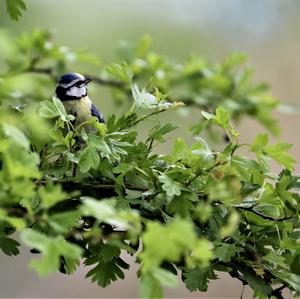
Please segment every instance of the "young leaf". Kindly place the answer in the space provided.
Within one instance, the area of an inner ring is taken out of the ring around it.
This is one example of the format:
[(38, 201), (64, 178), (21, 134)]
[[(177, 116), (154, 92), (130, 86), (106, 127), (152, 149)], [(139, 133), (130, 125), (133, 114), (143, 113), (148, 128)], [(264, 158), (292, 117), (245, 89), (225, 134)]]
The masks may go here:
[(297, 162), (288, 154), (288, 150), (292, 147), (292, 145), (284, 142), (279, 142), (277, 143), (266, 147), (265, 150), (268, 155), (275, 160), (280, 164), (287, 168), (289, 170), (293, 170), (294, 166), (294, 164)]
[(163, 126), (157, 126), (152, 129), (149, 135), (149, 139), (152, 139), (157, 140), (161, 142), (165, 141), (164, 140), (163, 136), (172, 131), (178, 128), (178, 125), (174, 123), (169, 123)]
[(138, 109), (145, 108), (147, 109), (156, 108), (158, 104), (158, 99), (153, 95), (149, 93), (144, 89), (143, 88), (140, 92), (138, 85), (135, 83), (134, 82), (131, 89), (135, 104)]
[(251, 148), (254, 152), (258, 152), (263, 151), (266, 146), (267, 146), (269, 139), (267, 134), (258, 134), (255, 139), (251, 147)]
[(229, 120), (230, 116), (228, 111), (224, 108), (220, 106), (216, 110), (216, 114), (215, 119), (218, 124), (224, 128), (228, 128), (229, 126)]
[(125, 61), (124, 63), (120, 64), (116, 64), (116, 63), (111, 64), (106, 68), (109, 73), (113, 75), (117, 78), (123, 82), (127, 84), (130, 84), (132, 80), (133, 75), (132, 71)]

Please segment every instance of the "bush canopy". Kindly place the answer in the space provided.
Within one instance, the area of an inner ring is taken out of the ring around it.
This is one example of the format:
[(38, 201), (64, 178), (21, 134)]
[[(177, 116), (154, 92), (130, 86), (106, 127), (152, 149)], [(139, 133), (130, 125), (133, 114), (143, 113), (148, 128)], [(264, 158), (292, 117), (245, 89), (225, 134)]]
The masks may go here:
[[(0, 80), (0, 248), (6, 254), (12, 256), (19, 254), (15, 231), (20, 235), (21, 242), (29, 247), (33, 253), (41, 253), (41, 258), (31, 260), (30, 267), (43, 276), (58, 271), (69, 274), (75, 271), (82, 259), (90, 269), (85, 275), (102, 287), (124, 277), (129, 265), (121, 255), (122, 251), (132, 254), (139, 265), (140, 296), (148, 298), (162, 297), (162, 287), (176, 287), (179, 273), (189, 291), (206, 291), (211, 280), (217, 279), (217, 272), (225, 272), (252, 288), (256, 298), (282, 298), (281, 291), (286, 288), (296, 296), (300, 296), (299, 203), (299, 176), (293, 175), (295, 161), (288, 153), (291, 145), (284, 142), (269, 143), (268, 134), (258, 134), (252, 144), (242, 144), (233, 123), (248, 115), (260, 122), (273, 134), (279, 134), (277, 123), (270, 117), (279, 102), (268, 93), (266, 84), (255, 84), (251, 78), (253, 70), (244, 64), (247, 56), (237, 53), (216, 64), (194, 54), (181, 63), (152, 51), (150, 36), (145, 36), (136, 44), (124, 43), (118, 48), (119, 62), (102, 66), (97, 57), (84, 51), (74, 51), (54, 43), (50, 32), (35, 30), (13, 39), (5, 30), (0, 32), (0, 52), (3, 59)], [(105, 115), (108, 123), (100, 124), (94, 118), (76, 127), (73, 126), (74, 115), (68, 115), (62, 103), (53, 95), (57, 78), (64, 73), (72, 71), (87, 73), (93, 76), (96, 85), (109, 87), (111, 93), (110, 100), (125, 107), (123, 115)], [(169, 139), (168, 134), (178, 128), (178, 123), (164, 121), (170, 110), (176, 110), (180, 113), (196, 113), (198, 120), (190, 129), (190, 136), (174, 138), (167, 153), (161, 154), (157, 147)], [(9, 14), (17, 20), (26, 4), (21, 0), (7, 1)], [(282, 166), (282, 170), (278, 175), (272, 172), (269, 165), (273, 160)], [(214, 149), (216, 136), (227, 137)], [(140, 134), (140, 127), (150, 127), (147, 134)], [(88, 133), (87, 126), (94, 126), (95, 133)]]

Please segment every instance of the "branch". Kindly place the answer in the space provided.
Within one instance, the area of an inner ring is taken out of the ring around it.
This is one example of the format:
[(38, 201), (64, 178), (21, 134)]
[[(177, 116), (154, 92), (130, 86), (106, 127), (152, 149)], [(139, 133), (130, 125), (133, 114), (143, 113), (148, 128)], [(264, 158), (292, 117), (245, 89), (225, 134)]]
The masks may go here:
[[(55, 183), (61, 184), (64, 190), (70, 192), (78, 190), (81, 192), (81, 195), (86, 196), (98, 195), (99, 197), (99, 191), (103, 191), (101, 195), (103, 195), (116, 196), (117, 194), (114, 189), (118, 186), (115, 184), (110, 183), (104, 184), (106, 183), (100, 183), (90, 184), (86, 183), (76, 182), (72, 180), (38, 180), (34, 182), (37, 185), (44, 185), (50, 182)], [(125, 184), (125, 188), (131, 190), (133, 190), (145, 192), (149, 190), (150, 189), (140, 186), (138, 186), (130, 184)]]
[[(100, 77), (95, 76), (86, 74), (83, 75), (86, 76), (92, 77), (93, 81), (98, 84), (103, 86), (107, 86), (114, 87), (125, 90), (125, 85), (122, 81), (118, 81), (114, 80), (104, 79)], [(29, 68), (25, 70), (25, 72), (48, 75), (48, 76), (55, 77), (56, 77), (52, 68), (38, 68), (34, 66), (30, 66)]]
[(83, 75), (86, 76), (90, 76), (93, 80), (96, 83), (103, 86), (107, 86), (114, 87), (125, 90), (125, 85), (122, 81), (118, 81), (114, 80), (104, 79), (100, 77), (95, 76), (86, 74)]
[(292, 216), (280, 218), (275, 218), (271, 216), (267, 215), (264, 214), (254, 209), (252, 208), (254, 207), (249, 207), (235, 206), (236, 208), (248, 211), (253, 213), (261, 217), (266, 220), (275, 221), (279, 222), (288, 220), (292, 218)]
[(35, 73), (49, 75), (53, 76), (53, 69), (51, 68), (41, 68), (29, 67), (26, 71), (26, 72)]

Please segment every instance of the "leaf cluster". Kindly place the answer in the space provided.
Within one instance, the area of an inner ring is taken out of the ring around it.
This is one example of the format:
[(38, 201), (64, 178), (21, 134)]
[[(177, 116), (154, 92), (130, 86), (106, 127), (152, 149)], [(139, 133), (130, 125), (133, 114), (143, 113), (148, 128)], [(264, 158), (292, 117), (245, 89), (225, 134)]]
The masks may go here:
[[(53, 86), (60, 74), (73, 71), (75, 63), (79, 73), (85, 73), (97, 67), (97, 72), (90, 74), (97, 85), (111, 87), (111, 95), (117, 105), (123, 104), (126, 111), (128, 103), (132, 104), (131, 90), (135, 85), (144, 86), (152, 93), (162, 93), (171, 102), (181, 102), (186, 105), (178, 110), (180, 115), (190, 115), (190, 106), (213, 113), (217, 107), (222, 106), (229, 112), (231, 119), (238, 121), (245, 115), (253, 117), (268, 129), (274, 136), (279, 134), (278, 124), (272, 117), (272, 112), (280, 102), (268, 93), (268, 85), (264, 83), (257, 84), (253, 82), (253, 68), (247, 64), (247, 56), (241, 53), (235, 53), (227, 57), (222, 61), (213, 63), (198, 54), (189, 55), (184, 62), (178, 62), (154, 51), (151, 47), (152, 42), (149, 36), (144, 36), (135, 44), (122, 42), (117, 50), (120, 61), (103, 65), (97, 57), (85, 51), (73, 51), (67, 47), (56, 44), (49, 32), (36, 29), (30, 33), (24, 33), (15, 41), (5, 32), (1, 32), (1, 38), (5, 47), (1, 50), (7, 64), (7, 70), (2, 74), (1, 89), (3, 96), (10, 98), (13, 103), (17, 103), (20, 94), (27, 97), (26, 102), (35, 99), (39, 100), (50, 97), (49, 88), (45, 89), (46, 81), (48, 86)], [(202, 118), (199, 114), (199, 122), (193, 126), (193, 134), (199, 134), (202, 128)], [(151, 96), (145, 105), (151, 105)]]

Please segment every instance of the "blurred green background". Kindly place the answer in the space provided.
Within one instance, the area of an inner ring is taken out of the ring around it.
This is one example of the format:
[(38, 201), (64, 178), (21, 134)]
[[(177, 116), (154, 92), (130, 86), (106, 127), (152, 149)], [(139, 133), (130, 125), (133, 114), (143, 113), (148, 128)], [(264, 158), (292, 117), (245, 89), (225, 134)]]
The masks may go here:
[[(35, 28), (47, 29), (52, 31), (57, 42), (73, 49), (87, 49), (98, 56), (104, 64), (118, 59), (115, 50), (122, 39), (134, 42), (146, 33), (152, 36), (155, 50), (179, 60), (183, 59), (191, 53), (200, 53), (211, 60), (219, 60), (232, 52), (241, 51), (247, 53), (256, 70), (255, 79), (259, 81), (266, 81), (270, 83), (272, 93), (286, 104), (298, 105), (300, 69), (299, 51), (300, 47), (300, 2), (296, 0), (182, 0), (27, 0), (28, 9), (19, 22), (10, 21), (5, 11), (4, 0), (0, 4), (0, 28), (6, 28), (13, 35)], [(26, 247), (20, 257), (8, 258), (0, 253), (0, 297), (137, 297), (138, 282), (135, 276), (135, 271), (131, 271), (125, 281), (118, 282), (104, 290), (84, 279), (82, 270), (71, 276), (56, 275), (44, 280), (38, 279), (35, 273), (29, 271), (27, 266), (29, 257)], [(281, 139), (293, 144), (292, 155), (300, 162), (300, 144), (297, 132), (300, 122), (299, 116), (296, 112), (292, 114), (276, 113), (282, 132)], [(226, 276), (211, 285), (208, 293), (201, 296), (213, 298), (222, 297), (239, 297), (243, 286)], [(240, 126), (242, 140), (251, 141), (257, 132), (263, 130), (256, 122), (244, 118)], [(105, 115), (113, 114), (113, 106), (105, 102), (106, 90), (101, 95), (97, 89), (91, 89), (92, 96), (101, 107)], [(191, 293), (181, 288), (165, 293), (170, 297), (201, 297), (196, 293)], [(299, 162), (295, 171), (300, 170)], [(181, 124), (188, 121), (180, 119)], [(181, 130), (176, 135), (185, 131)]]

